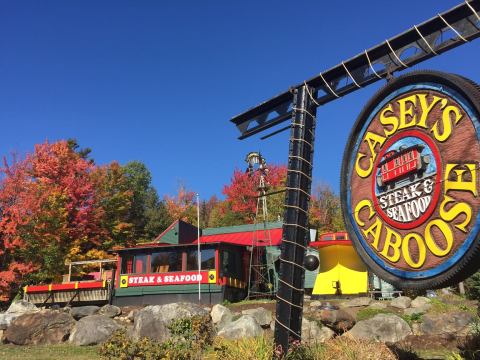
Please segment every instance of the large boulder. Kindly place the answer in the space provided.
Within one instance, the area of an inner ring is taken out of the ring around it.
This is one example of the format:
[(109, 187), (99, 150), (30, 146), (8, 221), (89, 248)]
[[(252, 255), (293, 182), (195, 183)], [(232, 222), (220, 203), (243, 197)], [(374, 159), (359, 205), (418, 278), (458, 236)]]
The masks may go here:
[(320, 322), (325, 325), (331, 328), (338, 333), (342, 333), (348, 330), (353, 327), (356, 321), (354, 315), (350, 313), (349, 309), (341, 309), (337, 310), (321, 310), (311, 313), (310, 313), (309, 317)]
[(393, 314), (377, 314), (376, 316), (370, 319), (357, 322), (356, 325), (347, 333), (356, 338), (373, 340), (392, 343), (400, 341), (412, 334), (412, 331), (407, 322), (406, 322), (401, 318)]
[(131, 322), (133, 322), (136, 315), (140, 310), (138, 309), (134, 309), (132, 310), (128, 313), (128, 314), (126, 318)]
[(148, 306), (142, 309), (138, 310), (134, 316), (134, 325), (130, 334), (135, 339), (139, 339), (143, 337), (148, 337), (155, 340), (164, 341), (170, 337), (168, 326), (172, 320), (176, 319), (189, 318), (198, 315), (204, 316), (209, 314), (209, 312), (196, 304), (190, 303), (172, 303), (172, 304)]
[(132, 338), (136, 340), (145, 337), (162, 342), (168, 339), (170, 335), (164, 320), (164, 315), (162, 311), (162, 306), (158, 305), (148, 306), (138, 311), (134, 317), (134, 326), (130, 333)]
[(357, 297), (359, 298), (354, 298), (348, 301), (343, 304), (344, 307), (353, 307), (368, 306), (372, 301), (373, 300), (369, 297)]
[(395, 298), (390, 302), (390, 306), (393, 307), (401, 309), (405, 309), (410, 307), (412, 301), (411, 298), (410, 298), (406, 296), (402, 296)]
[(168, 325), (171, 321), (175, 319), (190, 318), (194, 316), (202, 316), (209, 315), (209, 311), (200, 306), (196, 304), (192, 303), (180, 302), (182, 303), (173, 303), (169, 304), (161, 305), (161, 307), (163, 314), (163, 321)]
[(315, 321), (311, 321), (303, 317), (302, 322), (302, 331), (301, 333), (302, 337), (302, 341), (308, 343), (323, 342), (330, 339), (335, 335), (334, 331), (324, 326), (319, 326)]
[(272, 320), (272, 312), (262, 307), (258, 307), (260, 308), (247, 309), (242, 311), (243, 316), (244, 315), (249, 315), (255, 318), (255, 319), (260, 326), (265, 327), (269, 327), (270, 324)]
[(217, 328), (221, 328), (232, 320), (233, 316), (232, 312), (229, 309), (222, 305), (218, 304), (217, 304), (212, 307), (212, 308), (210, 313), (212, 321), (213, 324), (217, 326)]
[(76, 323), (70, 335), (69, 340), (71, 344), (82, 346), (100, 344), (107, 340), (115, 330), (121, 329), (122, 327), (109, 317), (102, 315), (91, 315), (82, 318)]
[(470, 313), (461, 311), (447, 314), (427, 314), (422, 317), (422, 322), (420, 326), (420, 330), (423, 334), (432, 335), (450, 334), (461, 335), (467, 335), (470, 330), (470, 324), (472, 324), (474, 320), (474, 316)]
[(336, 323), (338, 310), (318, 310), (315, 315), (315, 319), (320, 321), (323, 324), (334, 325), (332, 324)]
[(67, 340), (75, 323), (73, 317), (67, 313), (49, 310), (40, 312), (21, 315), (13, 321), (7, 329), (4, 336), (6, 341), (18, 345), (56, 344)]
[(423, 307), (424, 306), (428, 304), (430, 304), (431, 300), (429, 298), (421, 296), (417, 296), (414, 300), (413, 299), (410, 306), (413, 308)]
[(7, 309), (6, 313), (11, 314), (13, 313), (18, 314), (32, 313), (40, 311), (35, 305), (26, 301), (22, 300), (18, 300), (13, 302), (12, 302), (8, 309)]
[(0, 314), (0, 330), (4, 330), (8, 328), (12, 321), (18, 317), (22, 315), (21, 314), (11, 313), (3, 313), (5, 314)]
[(114, 305), (112, 305), (106, 304), (98, 310), (98, 314), (103, 315), (108, 317), (113, 318), (120, 315), (122, 312), (120, 308)]
[(238, 319), (230, 323), (225, 325), (217, 334), (218, 337), (222, 337), (228, 339), (239, 339), (249, 337), (255, 337), (261, 335), (263, 330), (253, 317), (249, 315), (243, 315)]
[(372, 302), (368, 307), (368, 308), (373, 309), (385, 309), (387, 308), (387, 304), (385, 302), (381, 301), (374, 301), (376, 302)]
[(97, 313), (99, 311), (100, 307), (91, 305), (93, 306), (85, 306), (75, 307), (71, 308), (70, 313), (76, 320), (78, 320), (84, 317), (93, 315)]
[(311, 307), (320, 307), (322, 304), (322, 302), (317, 300), (313, 301), (311, 301), (309, 305)]

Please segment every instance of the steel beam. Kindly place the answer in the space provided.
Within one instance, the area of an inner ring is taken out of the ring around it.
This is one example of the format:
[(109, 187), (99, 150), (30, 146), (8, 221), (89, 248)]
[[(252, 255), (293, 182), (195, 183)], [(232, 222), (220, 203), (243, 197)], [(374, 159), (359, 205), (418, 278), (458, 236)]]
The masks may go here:
[[(480, 36), (480, 0), (470, 0), (463, 3), (422, 23), (363, 52), (293, 87), (298, 88), (303, 85), (313, 87), (318, 94), (316, 101), (320, 106), (386, 77), (397, 71), (402, 70), (470, 41)], [(291, 91), (286, 91), (231, 119), (241, 133), (239, 139), (244, 139), (288, 120), (292, 117), (292, 109), (291, 105), (293, 98)]]
[(301, 329), (303, 309), (304, 283), (305, 270), (303, 264), (309, 236), (308, 223), (308, 209), (310, 198), (315, 127), (316, 123), (316, 107), (313, 101), (314, 91), (306, 86), (302, 86), (293, 91), (294, 101), (293, 120), (291, 125), (285, 206), (280, 262), (280, 279), (277, 294), (275, 335), (276, 346), (281, 348), (281, 352), (285, 354), (288, 350), (290, 343), (295, 340), (301, 340)]

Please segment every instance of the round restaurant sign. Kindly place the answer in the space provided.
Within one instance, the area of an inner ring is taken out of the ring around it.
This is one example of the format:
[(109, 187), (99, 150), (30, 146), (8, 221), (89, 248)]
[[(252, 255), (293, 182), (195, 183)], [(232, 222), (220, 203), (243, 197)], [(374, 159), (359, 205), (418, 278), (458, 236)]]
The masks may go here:
[(439, 288), (460, 281), (480, 268), (480, 207), (478, 170), (480, 159), (480, 90), (476, 84), (460, 76), (436, 72), (421, 71), (408, 74), (395, 79), (377, 93), (360, 114), (354, 126), (344, 155), (341, 186), (342, 206), (345, 222), (355, 248), (365, 263), (382, 278), (400, 288)]

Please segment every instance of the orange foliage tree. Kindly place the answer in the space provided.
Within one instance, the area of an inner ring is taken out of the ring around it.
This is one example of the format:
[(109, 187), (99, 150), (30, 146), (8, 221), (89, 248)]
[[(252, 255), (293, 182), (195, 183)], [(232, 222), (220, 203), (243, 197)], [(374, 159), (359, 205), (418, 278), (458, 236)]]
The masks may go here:
[(92, 163), (82, 158), (70, 148), (65, 140), (51, 144), (47, 142), (36, 146), (34, 152), (21, 161), (14, 159), (10, 165), (5, 159), (1, 172), (3, 176), (0, 185), (0, 208), (1, 212), (0, 229), (2, 236), (0, 243), (0, 296), (9, 297), (18, 287), (23, 277), (38, 280), (45, 280), (61, 273), (65, 259), (74, 245), (79, 247), (83, 253), (99, 245), (102, 239), (102, 233), (98, 219), (103, 215), (95, 206), (94, 188), (90, 178), (90, 173), (93, 167)]
[(330, 186), (320, 183), (314, 187), (309, 208), (309, 222), (311, 227), (318, 229), (320, 233), (325, 232), (345, 231), (345, 227), (341, 211), (340, 200), (339, 196), (334, 193)]
[(178, 220), (182, 220), (193, 224), (197, 224), (196, 203), (195, 192), (189, 190), (182, 184), (178, 187), (178, 192), (176, 196), (172, 196), (166, 195), (164, 197), (166, 208), (168, 214), (173, 221)]

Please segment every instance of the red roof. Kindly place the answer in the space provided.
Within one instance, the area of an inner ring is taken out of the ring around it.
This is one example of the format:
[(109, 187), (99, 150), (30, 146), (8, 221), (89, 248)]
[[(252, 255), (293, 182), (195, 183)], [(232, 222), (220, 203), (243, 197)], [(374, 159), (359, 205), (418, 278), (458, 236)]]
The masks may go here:
[(321, 240), (319, 241), (312, 242), (308, 245), (311, 247), (317, 247), (321, 248), (323, 247), (336, 245), (351, 246), (352, 244), (351, 240)]
[[(246, 231), (244, 232), (239, 232), (223, 234), (207, 235), (201, 236), (200, 241), (201, 244), (216, 243), (227, 243), (231, 244), (247, 246), (251, 246), (253, 241), (254, 235), (254, 231)], [(274, 229), (269, 229), (271, 241), (272, 246), (278, 246), (281, 244), (282, 236), (282, 228), (278, 228)], [(265, 236), (263, 230), (257, 232), (257, 239), (260, 240)], [(195, 239), (194, 244), (198, 243)]]

